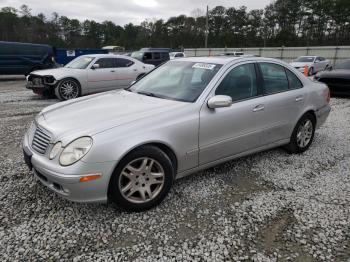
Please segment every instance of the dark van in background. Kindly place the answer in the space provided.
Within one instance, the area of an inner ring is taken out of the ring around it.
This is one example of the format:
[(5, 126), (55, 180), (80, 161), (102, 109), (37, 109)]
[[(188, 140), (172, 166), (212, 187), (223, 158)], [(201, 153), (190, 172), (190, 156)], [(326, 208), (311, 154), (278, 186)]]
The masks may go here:
[(55, 67), (54, 56), (55, 58), (55, 48), (49, 45), (27, 43), (9, 42), (0, 41), (0, 75), (27, 75), (31, 72), (35, 70), (44, 69)]
[(131, 56), (132, 57), (139, 60), (140, 61), (147, 64), (152, 64), (156, 66), (157, 66), (169, 60), (170, 60), (170, 58), (169, 53), (173, 51), (171, 48), (143, 48), (138, 51), (132, 53)]

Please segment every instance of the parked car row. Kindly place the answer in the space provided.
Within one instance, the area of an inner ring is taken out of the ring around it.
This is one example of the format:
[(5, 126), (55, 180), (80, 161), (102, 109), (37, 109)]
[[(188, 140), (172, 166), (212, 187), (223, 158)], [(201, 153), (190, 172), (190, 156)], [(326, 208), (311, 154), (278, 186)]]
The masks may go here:
[[(171, 188), (174, 180), (229, 160), (283, 145), (291, 153), (302, 153), (312, 145), (315, 132), (326, 120), (330, 111), (330, 102), (329, 90), (325, 84), (312, 81), (284, 62), (273, 59), (253, 57), (198, 57), (174, 59), (154, 69), (130, 57), (98, 55), (82, 57), (68, 64), (65, 68), (34, 73), (27, 79), (35, 85), (38, 76), (40, 89), (44, 84), (51, 88), (55, 86), (59, 97), (67, 99), (78, 96), (84, 92), (91, 93), (102, 83), (109, 86), (117, 78), (121, 86), (128, 86), (132, 80), (144, 73), (150, 72), (124, 90), (103, 93), (76, 99), (72, 102), (64, 102), (49, 106), (40, 112), (26, 133), (23, 141), (24, 159), (39, 181), (62, 197), (76, 202), (104, 202), (109, 199), (127, 210), (140, 211), (151, 208), (163, 201)], [(118, 70), (126, 70), (119, 75)]]

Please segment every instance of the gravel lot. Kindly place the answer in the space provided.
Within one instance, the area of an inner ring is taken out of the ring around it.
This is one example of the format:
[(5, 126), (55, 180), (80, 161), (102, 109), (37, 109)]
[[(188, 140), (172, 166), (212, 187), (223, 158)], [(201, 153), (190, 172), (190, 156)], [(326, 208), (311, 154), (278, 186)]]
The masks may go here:
[(281, 148), (233, 161), (177, 181), (165, 202), (155, 209), (142, 213), (125, 213), (112, 204), (100, 205), (74, 204), (60, 198), (35, 181), (22, 160), (21, 142), (23, 134), (34, 116), (44, 107), (58, 101), (43, 99), (24, 89), (24, 80), (3, 79), (0, 83), (0, 197), (0, 261), (32, 260), (53, 261), (59, 260), (88, 261), (104, 261), (108, 260), (127, 261), (314, 261), (350, 261), (350, 99), (332, 98), (333, 111), (326, 124), (317, 132), (313, 146), (304, 155), (289, 155)]

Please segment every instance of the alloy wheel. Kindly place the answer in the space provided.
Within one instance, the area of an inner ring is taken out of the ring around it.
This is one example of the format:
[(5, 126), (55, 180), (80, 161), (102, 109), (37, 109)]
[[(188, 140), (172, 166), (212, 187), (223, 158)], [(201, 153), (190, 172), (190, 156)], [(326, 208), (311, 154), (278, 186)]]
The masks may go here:
[(304, 148), (308, 146), (311, 141), (313, 133), (313, 129), (314, 129), (312, 121), (309, 119), (305, 119), (301, 124), (298, 129), (297, 136), (297, 143), (300, 148)]
[(125, 167), (122, 171), (118, 181), (119, 190), (124, 198), (129, 201), (133, 203), (145, 203), (150, 201), (159, 195), (164, 185), (165, 177), (165, 173), (162, 166), (155, 160), (151, 158), (144, 157), (132, 161), (128, 164)]
[(60, 86), (60, 93), (61, 97), (65, 100), (74, 99), (72, 98), (77, 98), (79, 94), (79, 89), (78, 85), (75, 81), (69, 80), (65, 80)]

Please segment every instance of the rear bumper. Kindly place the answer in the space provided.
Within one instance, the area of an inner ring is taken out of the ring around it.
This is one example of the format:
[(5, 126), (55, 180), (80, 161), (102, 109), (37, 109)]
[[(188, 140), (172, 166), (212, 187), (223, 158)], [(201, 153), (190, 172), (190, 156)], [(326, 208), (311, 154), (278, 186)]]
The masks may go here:
[(322, 126), (325, 122), (331, 111), (331, 109), (330, 105), (327, 104), (327, 105), (321, 108), (316, 111), (317, 123), (316, 129)]
[[(113, 172), (115, 164), (114, 162), (94, 163), (88, 163), (80, 161), (66, 168), (54, 163), (45, 156), (39, 154), (32, 150), (29, 143), (27, 134), (26, 134), (23, 141), (23, 152), (25, 161), (29, 168), (33, 171), (35, 178), (48, 188), (64, 198), (76, 202), (107, 202), (107, 194), (110, 177)], [(87, 182), (80, 182), (80, 178), (93, 175), (98, 174), (103, 175), (99, 179)]]

